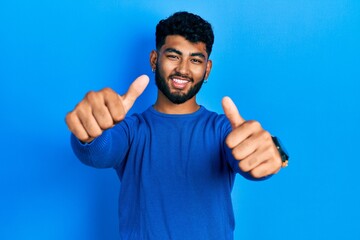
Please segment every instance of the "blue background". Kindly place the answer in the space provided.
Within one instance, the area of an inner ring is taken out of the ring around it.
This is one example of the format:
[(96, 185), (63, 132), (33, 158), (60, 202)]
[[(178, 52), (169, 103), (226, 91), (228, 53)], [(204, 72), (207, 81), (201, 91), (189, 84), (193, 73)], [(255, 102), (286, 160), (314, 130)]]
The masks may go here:
[(212, 110), (221, 112), (221, 98), (226, 95), (232, 97), (244, 118), (259, 120), (265, 129), (281, 137), (291, 155), (290, 166), (267, 182), (250, 182), (238, 176), (233, 194), (236, 223), (235, 239), (360, 239), (359, 221), (360, 203), (358, 172), (360, 167), (358, 150), (360, 129), (359, 91), (360, 87), (360, 1), (349, 1), (228, 1), (224, 0), (183, 2), (179, 1), (129, 1), (109, 0), (49, 1), (1, 0), (0, 5), (0, 130), (0, 239), (114, 239), (118, 236), (117, 201), (120, 184), (114, 171), (110, 169), (100, 170), (84, 166), (74, 157), (69, 144), (69, 133), (63, 119), (87, 91), (110, 87), (123, 94), (131, 82), (141, 73), (151, 75), (151, 84), (133, 107), (132, 112), (142, 111), (155, 101), (156, 89), (148, 60), (150, 51), (154, 48), (154, 34), (156, 22), (179, 10), (186, 10), (199, 14), (213, 24), (216, 38), (212, 55), (213, 67), (208, 83), (204, 86), (198, 98), (199, 102)]

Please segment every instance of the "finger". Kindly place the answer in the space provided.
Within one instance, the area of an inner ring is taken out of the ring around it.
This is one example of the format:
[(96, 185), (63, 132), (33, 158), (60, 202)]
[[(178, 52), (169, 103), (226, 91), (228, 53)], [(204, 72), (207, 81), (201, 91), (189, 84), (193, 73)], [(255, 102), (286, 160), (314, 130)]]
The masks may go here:
[[(117, 98), (117, 93), (110, 89), (106, 88), (98, 92), (91, 91), (87, 93), (83, 101), (80, 102), (75, 109), (76, 113), (79, 117), (82, 122), (90, 122), (91, 118), (95, 118), (96, 121), (99, 128), (104, 130), (109, 128), (113, 126), (113, 121), (108, 109), (105, 103), (108, 95), (114, 95), (119, 102), (118, 96)], [(87, 131), (90, 128), (86, 128)], [(89, 120), (86, 118), (90, 118)]]
[(243, 160), (252, 154), (260, 147), (258, 143), (259, 143), (255, 137), (251, 136), (252, 137), (247, 138), (239, 143), (238, 145), (232, 148), (232, 153), (235, 159), (239, 160)]
[[(255, 137), (253, 138), (259, 138), (260, 142), (262, 135), (260, 134), (264, 132), (262, 128), (260, 123), (256, 121), (251, 120), (249, 121), (243, 122), (240, 126), (235, 129), (227, 136), (226, 141), (227, 146), (232, 149), (233, 148), (248, 138)], [(256, 141), (255, 139), (253, 140)]]
[(80, 121), (78, 117), (72, 112), (68, 114), (67, 115), (65, 120), (69, 130), (80, 140), (84, 142), (85, 142), (90, 138)]
[(108, 108), (104, 105), (100, 105), (102, 106), (93, 106), (93, 114), (98, 124), (102, 130), (105, 130), (114, 126), (114, 121), (110, 113)]
[(105, 99), (105, 103), (112, 118), (113, 124), (117, 123), (123, 120), (124, 119), (126, 114), (124, 109), (123, 102), (121, 98), (118, 94), (114, 92), (116, 94), (108, 94), (108, 95)]
[(122, 101), (119, 96), (115, 91), (110, 88), (105, 88), (97, 93), (98, 97), (94, 100), (93, 98), (90, 104), (93, 114), (101, 129), (105, 130), (114, 126), (114, 123), (116, 123), (123, 119), (125, 115), (123, 108)]
[(250, 171), (250, 174), (255, 178), (260, 178), (270, 176), (268, 175), (274, 174), (278, 172), (280, 168), (275, 164), (271, 161), (265, 161)]
[(263, 144), (265, 145), (260, 145), (256, 150), (256, 151), (249, 155), (241, 161), (239, 162), (239, 166), (242, 171), (247, 172), (251, 171), (264, 164), (265, 162), (269, 172), (268, 174), (271, 174), (279, 170), (281, 166), (281, 161), (278, 152), (278, 150), (274, 147), (268, 144)]
[(102, 134), (102, 130), (92, 113), (89, 114), (88, 112), (80, 111), (79, 112), (78, 110), (77, 115), (82, 125), (89, 136), (91, 138), (95, 138), (101, 135)]
[(231, 124), (233, 129), (237, 128), (238, 127), (246, 121), (241, 117), (241, 116), (236, 106), (230, 97), (224, 97), (222, 100), (222, 105), (224, 112), (226, 116), (229, 120)]
[(146, 75), (142, 75), (136, 79), (130, 86), (127, 92), (122, 96), (124, 109), (126, 114), (129, 110), (130, 110), (136, 100), (143, 92), (147, 86), (149, 82), (149, 77)]
[(271, 159), (270, 158), (267, 152), (262, 150), (263, 149), (257, 149), (256, 151), (249, 155), (241, 161), (239, 162), (239, 166), (242, 171), (247, 172), (251, 171), (264, 162), (265, 162)]

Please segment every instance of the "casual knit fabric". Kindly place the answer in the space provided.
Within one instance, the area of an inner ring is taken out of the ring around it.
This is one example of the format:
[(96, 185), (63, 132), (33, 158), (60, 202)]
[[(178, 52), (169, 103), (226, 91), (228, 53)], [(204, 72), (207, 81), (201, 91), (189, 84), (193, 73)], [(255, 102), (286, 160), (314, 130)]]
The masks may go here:
[(231, 151), (225, 146), (225, 138), (231, 130), (231, 125), (225, 116), (209, 111), (202, 107), (194, 113), (181, 115), (162, 114), (151, 107), (144, 112), (127, 117), (113, 128), (106, 131), (99, 137), (89, 144), (82, 144), (72, 134), (72, 146), (76, 155), (83, 163), (97, 168), (112, 167), (117, 171), (121, 184), (119, 203), (119, 225), (121, 239), (144, 239), (159, 240), (166, 239), (181, 240), (204, 239), (208, 240), (233, 239), (234, 219), (231, 198), (231, 193), (236, 172), (240, 173), (246, 177), (249, 176), (239, 171), (238, 162), (231, 156)]

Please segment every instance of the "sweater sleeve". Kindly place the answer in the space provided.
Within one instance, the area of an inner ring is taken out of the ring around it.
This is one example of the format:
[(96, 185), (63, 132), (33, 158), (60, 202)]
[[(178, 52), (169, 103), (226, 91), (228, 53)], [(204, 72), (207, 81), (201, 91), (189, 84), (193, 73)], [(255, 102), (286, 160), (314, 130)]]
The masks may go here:
[(92, 142), (88, 143), (83, 143), (79, 140), (71, 133), (71, 145), (74, 153), (81, 162), (89, 166), (97, 168), (116, 168), (121, 164), (125, 157), (129, 148), (129, 139), (128, 126), (124, 121), (114, 127), (103, 132), (99, 137), (95, 138)]

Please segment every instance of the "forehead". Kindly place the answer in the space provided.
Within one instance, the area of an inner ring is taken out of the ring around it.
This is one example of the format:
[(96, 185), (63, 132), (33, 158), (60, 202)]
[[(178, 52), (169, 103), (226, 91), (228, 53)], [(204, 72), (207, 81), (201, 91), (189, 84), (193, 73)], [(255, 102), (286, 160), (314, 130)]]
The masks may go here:
[(179, 51), (183, 54), (186, 55), (190, 55), (196, 53), (202, 53), (207, 59), (208, 57), (206, 50), (206, 44), (202, 42), (200, 42), (194, 43), (187, 40), (183, 37), (179, 35), (170, 35), (166, 37), (164, 45), (162, 46), (160, 50), (161, 52), (169, 48), (173, 48)]

